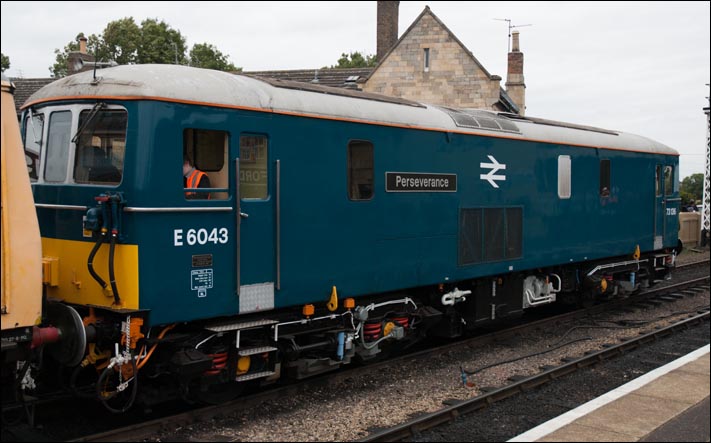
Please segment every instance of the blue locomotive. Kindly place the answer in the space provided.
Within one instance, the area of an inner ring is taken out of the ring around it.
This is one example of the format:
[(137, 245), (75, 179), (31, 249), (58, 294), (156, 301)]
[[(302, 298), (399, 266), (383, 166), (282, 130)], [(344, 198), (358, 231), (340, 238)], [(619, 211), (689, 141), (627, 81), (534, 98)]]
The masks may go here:
[[(615, 131), (488, 111), (442, 107), (371, 94), (172, 65), (131, 65), (63, 77), (35, 93), (23, 106), (22, 131), (42, 237), (45, 292), (49, 309), (44, 322), (61, 325), (68, 340), (46, 346), (57, 363), (71, 367), (71, 384), (95, 386), (97, 397), (113, 412), (126, 410), (138, 399), (150, 403), (175, 393), (212, 402), (236, 394), (247, 382), (270, 383), (284, 375), (300, 378), (337, 368), (355, 359), (366, 360), (429, 336), (455, 337), (484, 324), (557, 301), (581, 302), (629, 293), (669, 275), (678, 243), (678, 152), (655, 141)], [(185, 189), (182, 166), (186, 157), (210, 178), (210, 188)]]

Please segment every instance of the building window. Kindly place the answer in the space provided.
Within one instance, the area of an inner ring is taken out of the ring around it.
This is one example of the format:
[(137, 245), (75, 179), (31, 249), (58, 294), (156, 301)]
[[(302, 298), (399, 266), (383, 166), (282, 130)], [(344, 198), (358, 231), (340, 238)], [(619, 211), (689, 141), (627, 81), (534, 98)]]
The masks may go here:
[(610, 195), (611, 178), (610, 159), (605, 159), (600, 161), (600, 196), (605, 197), (609, 197)]
[(429, 72), (430, 68), (430, 49), (428, 48), (424, 48), (424, 72)]
[(348, 145), (348, 186), (349, 198), (352, 200), (370, 200), (373, 196), (374, 172), (373, 143), (366, 141), (351, 141)]
[(569, 199), (571, 196), (571, 157), (567, 155), (562, 155), (558, 157), (558, 195), (560, 199)]

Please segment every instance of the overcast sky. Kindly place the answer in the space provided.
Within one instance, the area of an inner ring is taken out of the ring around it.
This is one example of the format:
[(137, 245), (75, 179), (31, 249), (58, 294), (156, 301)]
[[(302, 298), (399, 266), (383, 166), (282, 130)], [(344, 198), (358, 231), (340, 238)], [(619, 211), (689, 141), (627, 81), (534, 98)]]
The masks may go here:
[[(625, 131), (657, 140), (681, 152), (681, 178), (704, 170), (707, 123), (702, 108), (708, 106), (711, 32), (709, 2), (494, 2), (400, 1), (399, 22), (400, 37), (427, 5), (492, 74), (501, 75), (505, 84), (508, 23), (494, 19), (511, 19), (513, 25), (533, 25), (520, 28), (526, 88), (527, 115)], [(108, 22), (131, 16), (138, 23), (147, 18), (158, 18), (183, 33), (189, 48), (196, 43), (213, 43), (231, 62), (247, 71), (260, 70), (318, 68), (335, 64), (342, 52), (359, 51), (366, 54), (376, 53), (376, 2), (148, 2), (1, 2), (1, 52), (10, 58), (11, 68), (4, 73), (11, 77), (49, 77), (55, 49), (62, 49), (79, 34), (101, 34)]]

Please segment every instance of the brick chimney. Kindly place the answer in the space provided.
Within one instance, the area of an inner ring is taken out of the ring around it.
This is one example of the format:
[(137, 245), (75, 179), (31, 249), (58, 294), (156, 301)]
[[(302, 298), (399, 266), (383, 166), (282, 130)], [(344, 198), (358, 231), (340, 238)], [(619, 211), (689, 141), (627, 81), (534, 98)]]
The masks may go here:
[(383, 58), (398, 41), (398, 25), (399, 1), (377, 1), (377, 61), (380, 62)]
[(512, 31), (512, 49), (508, 56), (508, 63), (506, 87), (506, 91), (509, 96), (516, 104), (520, 108), (519, 115), (525, 115), (525, 90), (526, 86), (524, 81), (523, 68), (524, 54), (520, 52), (519, 39), (519, 31)]
[(96, 57), (87, 53), (87, 38), (82, 36), (83, 37), (79, 37), (79, 50), (75, 51), (69, 52), (67, 62), (67, 75), (71, 75), (77, 73), (94, 69), (93, 65), (86, 64), (86, 62), (93, 63)]

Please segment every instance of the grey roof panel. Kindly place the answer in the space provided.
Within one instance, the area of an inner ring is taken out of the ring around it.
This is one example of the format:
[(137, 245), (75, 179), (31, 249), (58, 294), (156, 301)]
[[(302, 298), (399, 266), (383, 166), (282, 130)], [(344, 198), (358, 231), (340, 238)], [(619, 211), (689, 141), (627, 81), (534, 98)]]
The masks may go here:
[[(520, 132), (506, 132), (457, 126), (446, 110), (424, 104), (413, 104), (386, 96), (379, 100), (372, 99), (374, 95), (350, 90), (346, 97), (342, 89), (321, 87), (316, 90), (293, 89), (273, 86), (265, 81), (242, 75), (176, 65), (126, 65), (97, 71), (98, 83), (93, 80), (93, 72), (86, 72), (63, 78), (43, 87), (29, 98), (25, 105), (61, 98), (119, 97), (131, 99), (168, 100), (217, 106), (242, 108), (268, 112), (294, 114), (315, 117), (443, 131), (603, 148), (627, 150), (659, 154), (678, 155), (676, 151), (660, 143), (635, 135), (603, 130), (591, 130), (586, 127), (534, 119), (508, 119)], [(507, 119), (506, 115), (484, 110), (464, 110), (469, 113), (495, 121)]]

